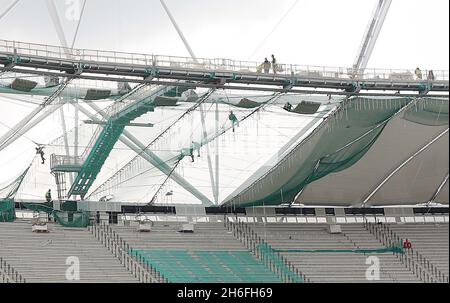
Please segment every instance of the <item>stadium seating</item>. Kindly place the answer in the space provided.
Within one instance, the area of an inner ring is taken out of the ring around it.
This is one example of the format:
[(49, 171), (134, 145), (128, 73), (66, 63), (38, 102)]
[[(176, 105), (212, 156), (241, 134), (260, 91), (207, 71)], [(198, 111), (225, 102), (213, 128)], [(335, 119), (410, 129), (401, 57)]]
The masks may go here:
[[(124, 283), (138, 282), (120, 263), (117, 259), (98, 242), (84, 229), (76, 229), (66, 228), (53, 224), (49, 224), (50, 233), (31, 233), (31, 222), (17, 221), (13, 223), (0, 223), (0, 255), (20, 273), (29, 282), (76, 282), (89, 283), (93, 282)], [(80, 281), (68, 281), (65, 274), (70, 265), (66, 265), (67, 258), (73, 256), (78, 257), (80, 262)]]
[(266, 267), (263, 263), (259, 261), (248, 251), (204, 251), (172, 250), (144, 250), (136, 252), (147, 262), (151, 264), (165, 276), (170, 282), (179, 283), (282, 283), (281, 279)]
[(412, 244), (413, 249), (418, 252), (427, 259), (448, 277), (449, 275), (449, 224), (447, 223), (438, 224), (430, 223), (419, 224), (415, 223), (416, 224), (390, 224), (389, 227), (394, 233), (403, 239), (408, 239)]
[[(282, 283), (281, 278), (258, 259), (221, 223), (196, 223), (194, 233), (180, 233), (180, 228), (184, 222), (154, 222), (150, 232), (137, 232), (137, 226), (110, 225), (111, 229), (117, 233), (129, 246), (131, 254), (141, 262), (147, 263), (164, 275), (168, 282), (179, 283)], [(341, 233), (330, 234), (325, 224), (273, 223), (255, 223), (248, 226), (295, 267), (304, 274), (308, 281), (321, 283), (340, 282), (347, 283), (384, 282), (395, 283), (422, 282), (419, 278), (401, 262), (400, 258), (385, 246), (361, 224), (341, 224)], [(11, 223), (0, 223), (0, 256), (29, 282), (66, 282), (67, 258), (71, 256), (79, 257), (80, 263), (80, 281), (73, 282), (115, 282), (119, 283), (138, 282), (111, 253), (85, 229), (68, 228), (49, 223), (50, 233), (31, 233), (31, 221), (17, 220)], [(389, 228), (402, 239), (409, 239), (415, 249), (448, 276), (449, 224), (416, 223), (414, 224), (388, 224)], [(365, 275), (371, 265), (366, 263), (369, 256), (378, 257), (380, 262), (380, 280), (368, 280)], [(0, 271), (0, 282), (5, 282)]]
[(170, 223), (156, 222), (150, 233), (138, 233), (135, 227), (113, 226), (114, 230), (133, 248), (134, 255), (138, 255), (158, 269), (171, 282), (195, 283), (206, 282), (221, 282), (248, 283), (281, 282), (280, 278), (251, 254), (242, 243), (235, 239), (231, 233), (227, 231), (222, 223), (196, 223), (194, 233), (178, 233), (181, 223)]
[[(354, 224), (342, 225), (343, 234), (329, 234), (325, 224), (299, 224), (271, 223), (266, 225), (253, 223), (252, 228), (276, 250), (283, 250), (282, 255), (314, 282), (343, 282), (347, 283), (356, 282), (379, 282), (377, 281), (367, 281), (366, 272), (370, 265), (366, 264), (367, 256), (374, 255), (380, 259), (380, 282), (420, 282), (412, 273), (408, 271), (392, 253), (369, 253), (365, 254), (352, 252), (352, 250), (363, 249), (371, 250), (384, 248), (377, 240), (360, 225)], [(304, 250), (301, 252), (289, 252), (289, 250)]]
[(179, 233), (178, 231), (183, 223), (177, 223), (155, 222), (151, 233), (140, 233), (136, 231), (136, 227), (112, 225), (112, 228), (132, 247), (138, 249), (159, 249), (178, 250), (176, 249), (188, 250), (211, 251), (211, 250), (224, 251), (230, 250), (235, 251), (248, 251), (239, 241), (235, 239), (231, 233), (227, 231), (222, 223), (201, 223), (195, 224), (195, 233)]

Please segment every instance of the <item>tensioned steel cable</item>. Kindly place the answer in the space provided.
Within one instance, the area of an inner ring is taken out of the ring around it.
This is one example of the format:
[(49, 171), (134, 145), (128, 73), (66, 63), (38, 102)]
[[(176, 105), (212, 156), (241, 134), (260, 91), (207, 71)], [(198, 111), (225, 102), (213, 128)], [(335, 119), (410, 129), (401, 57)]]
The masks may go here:
[(299, 0), (296, 0), (291, 6), (286, 13), (285, 13), (274, 27), (267, 35), (263, 40), (257, 47), (250, 56), (247, 60), (248, 61), (255, 55), (268, 39), (275, 31), (278, 27), (284, 20), (294, 8), (297, 4), (298, 4)]

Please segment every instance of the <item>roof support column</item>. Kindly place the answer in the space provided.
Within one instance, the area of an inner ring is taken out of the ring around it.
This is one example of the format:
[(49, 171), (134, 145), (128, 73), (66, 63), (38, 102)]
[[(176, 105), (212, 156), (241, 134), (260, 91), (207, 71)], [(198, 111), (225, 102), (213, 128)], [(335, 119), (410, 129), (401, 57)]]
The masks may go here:
[(191, 57), (196, 61), (197, 61), (197, 58), (189, 44), (186, 39), (184, 35), (179, 27), (170, 11), (165, 3), (165, 1), (164, 0), (160, 0), (161, 3), (163, 7), (171, 21), (177, 32), (183, 42)]
[(354, 76), (362, 74), (367, 66), (369, 60), (385, 20), (387, 14), (389, 10), (392, 0), (378, 0), (376, 7), (373, 14), (366, 31), (361, 45), (353, 65), (353, 74)]
[[(206, 144), (207, 158), (209, 171), (212, 189), (215, 203), (218, 204), (218, 200), (215, 183), (214, 177), (214, 173), (212, 167), (212, 162), (210, 154), (209, 144)], [(207, 134), (205, 122), (205, 115), (204, 111), (203, 104), (201, 104), (200, 107), (201, 120), (203, 133), (203, 139), (206, 143), (207, 141)]]

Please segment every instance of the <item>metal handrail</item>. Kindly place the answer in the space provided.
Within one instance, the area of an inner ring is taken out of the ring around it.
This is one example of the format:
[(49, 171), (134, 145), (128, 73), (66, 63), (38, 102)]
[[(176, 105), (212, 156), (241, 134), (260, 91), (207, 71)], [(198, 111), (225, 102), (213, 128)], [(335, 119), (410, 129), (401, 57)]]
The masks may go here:
[(5, 261), (1, 256), (0, 258), (0, 277), (1, 275), (5, 281), (5, 277), (6, 278), (6, 282), (21, 283), (26, 283), (26, 281), (20, 273), (18, 273), (16, 269)]
[[(446, 276), (423, 256), (416, 251), (416, 261), (414, 258), (414, 252), (412, 249), (408, 249), (405, 253), (402, 254), (395, 252), (394, 253), (401, 261), (405, 266), (409, 270), (418, 278), (422, 281), (430, 283), (434, 281), (448, 282), (448, 277)], [(389, 227), (384, 224), (377, 224), (371, 223), (366, 220), (364, 222), (364, 227), (382, 243), (387, 246), (401, 245), (401, 238), (392, 231)]]
[[(158, 86), (159, 90), (155, 90), (155, 86), (147, 85), (140, 85), (131, 91), (114, 102), (112, 105), (105, 109), (106, 115), (111, 118), (115, 116), (128, 107), (133, 105), (158, 92), (167, 92), (171, 88), (166, 86), (162, 87)], [(74, 157), (74, 156), (59, 155), (51, 154), (51, 167), (62, 166), (66, 165), (71, 166), (79, 166), (83, 165), (92, 149), (99, 137), (104, 128), (103, 125), (99, 125), (95, 130), (89, 142), (83, 152), (81, 156)]]
[[(447, 276), (424, 256), (416, 250), (413, 249), (413, 248), (409, 248), (407, 252), (411, 255), (413, 260), (414, 260), (414, 255), (416, 260), (422, 267), (423, 267), (427, 269), (427, 270), (435, 275), (444, 282), (444, 281), (448, 282), (449, 281), (449, 277)], [(382, 229), (384, 229), (384, 232), (390, 237), (396, 240), (397, 244), (401, 242), (401, 238), (392, 230), (386, 225), (382, 225)]]
[(272, 261), (267, 255), (262, 255), (258, 249), (261, 245), (266, 246), (271, 246), (263, 239), (251, 228), (243, 222), (234, 223), (230, 221), (228, 217), (224, 221), (225, 226), (228, 230), (233, 232), (233, 235), (246, 245), (247, 248), (258, 258), (274, 272), (282, 278), (282, 280), (288, 283), (293, 283), (297, 282), (289, 275), (293, 273), (309, 284), (311, 282), (305, 275), (292, 265), (292, 263), (284, 258), (280, 253), (276, 252), (276, 256), (281, 259), (285, 266), (289, 269), (290, 273), (287, 272), (282, 268), (279, 267), (275, 264)]
[[(53, 58), (63, 61), (86, 63), (93, 62), (99, 62), (132, 66), (143, 66), (157, 68), (168, 68), (172, 67), (180, 68), (193, 69), (205, 71), (231, 71), (245, 73), (263, 73), (260, 69), (261, 62), (256, 62), (235, 60), (220, 58), (197, 58), (196, 61), (189, 57), (144, 54), (84, 49), (71, 49), (58, 46), (54, 46), (5, 40), (0, 40), (0, 52), (8, 53), (19, 57), (28, 56), (35, 56), (49, 58)], [(376, 80), (416, 82), (424, 82), (445, 81), (449, 80), (449, 70), (434, 70), (434, 80), (427, 79), (429, 70), (422, 70), (422, 79), (417, 78), (413, 70), (391, 69), (383, 69), (367, 68), (355, 74), (353, 68), (316, 66), (289, 64), (283, 64), (277, 64), (277, 75), (290, 76), (321, 78), (343, 79), (347, 80), (352, 79), (356, 81), (363, 80)]]
[(151, 283), (155, 280), (160, 283), (166, 283), (169, 281), (160, 272), (146, 262), (139, 256), (133, 256), (133, 248), (114, 231), (113, 231), (111, 227), (104, 224), (99, 225), (95, 224), (90, 227), (91, 234), (95, 237), (109, 250), (114, 254), (125, 267), (128, 270), (141, 282), (147, 283)]

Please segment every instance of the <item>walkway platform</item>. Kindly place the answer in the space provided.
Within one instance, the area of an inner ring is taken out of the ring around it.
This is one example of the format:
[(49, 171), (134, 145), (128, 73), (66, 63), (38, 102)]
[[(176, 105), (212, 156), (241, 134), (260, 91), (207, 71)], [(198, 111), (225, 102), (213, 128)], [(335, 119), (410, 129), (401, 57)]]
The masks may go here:
[[(288, 64), (278, 64), (277, 74), (260, 73), (260, 62), (239, 61), (217, 58), (213, 59), (201, 58), (194, 60), (187, 57), (180, 57), (79, 49), (71, 49), (55, 46), (0, 40), (0, 64), (5, 66), (0, 67), (0, 71), (27, 72), (41, 74), (49, 74), (53, 76), (86, 78), (103, 80), (161, 84), (166, 81), (168, 86), (170, 81), (179, 80), (187, 81), (185, 85), (222, 88), (229, 84), (226, 88), (284, 91), (299, 91), (298, 88), (337, 90), (342, 93), (357, 93), (363, 91), (419, 92), (423, 94), (430, 92), (449, 92), (449, 71), (433, 71), (435, 79), (416, 79), (412, 70), (368, 69), (356, 74), (352, 68), (307, 66)], [(38, 72), (29, 68), (41, 69)], [(427, 75), (428, 71), (424, 70), (422, 74)]]

